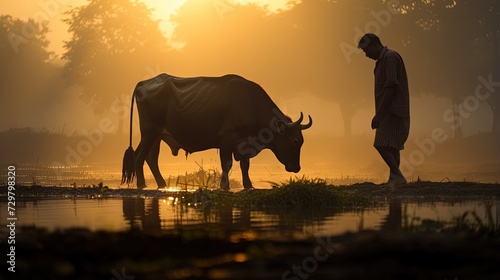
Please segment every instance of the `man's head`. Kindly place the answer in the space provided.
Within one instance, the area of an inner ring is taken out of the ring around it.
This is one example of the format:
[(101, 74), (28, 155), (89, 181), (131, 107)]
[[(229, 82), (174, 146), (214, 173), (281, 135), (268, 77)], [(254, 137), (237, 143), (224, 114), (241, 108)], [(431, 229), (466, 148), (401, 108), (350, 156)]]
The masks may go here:
[(358, 44), (358, 48), (362, 49), (365, 53), (367, 57), (376, 60), (378, 59), (384, 47), (381, 42), (378, 36), (374, 34), (370, 33), (368, 33), (362, 36)]

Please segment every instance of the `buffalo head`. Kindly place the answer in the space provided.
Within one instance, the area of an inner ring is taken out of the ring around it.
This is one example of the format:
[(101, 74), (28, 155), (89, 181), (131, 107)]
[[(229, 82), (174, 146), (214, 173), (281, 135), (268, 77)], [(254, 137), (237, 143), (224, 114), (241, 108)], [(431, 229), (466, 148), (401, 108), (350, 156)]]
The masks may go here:
[(295, 123), (291, 121), (287, 122), (282, 120), (276, 120), (274, 124), (276, 132), (270, 147), (280, 162), (285, 165), (285, 169), (289, 172), (294, 172), (296, 173), (300, 171), (300, 150), (304, 141), (302, 131), (311, 127), (312, 125), (312, 118), (308, 115), (309, 121), (307, 124), (301, 124), (303, 117), (302, 111), (299, 118)]

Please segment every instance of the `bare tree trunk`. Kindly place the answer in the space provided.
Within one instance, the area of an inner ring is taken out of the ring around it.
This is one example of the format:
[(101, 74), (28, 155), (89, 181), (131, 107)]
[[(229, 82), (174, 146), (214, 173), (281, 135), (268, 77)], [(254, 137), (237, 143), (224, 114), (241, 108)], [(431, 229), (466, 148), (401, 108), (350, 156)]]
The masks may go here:
[(340, 103), (340, 108), (343, 119), (344, 127), (344, 136), (348, 137), (352, 136), (352, 119), (354, 115), (355, 111), (353, 105), (349, 103)]
[(452, 127), (454, 131), (454, 138), (462, 138), (463, 134), (462, 133), (462, 120), (460, 114), (460, 106), (456, 101), (454, 96), (452, 94), (451, 99), (453, 111), (453, 125)]
[[(495, 92), (491, 95), (493, 106), (492, 106), (493, 118), (494, 116), (492, 132), (495, 136), (500, 138), (500, 88), (496, 87)], [(495, 55), (495, 67), (493, 75), (493, 81), (498, 82), (500, 81), (500, 29), (495, 30), (496, 35), (494, 39)], [(497, 21), (500, 26), (500, 20), (497, 19)]]
[(118, 117), (118, 124), (116, 133), (119, 134), (125, 134), (129, 133), (128, 130), (127, 124), (124, 119), (119, 116)]
[[(500, 11), (500, 6), (499, 1), (491, 0), (491, 7), (492, 11), (490, 14), (491, 23), (492, 40), (492, 44), (494, 51), (495, 56), (493, 61), (494, 65), (493, 74), (492, 72), (493, 81), (498, 82), (500, 81), (500, 17), (497, 15)], [(500, 88), (496, 88), (492, 94), (488, 103), (491, 109), (493, 114), (493, 118), (492, 133), (496, 138), (500, 139)]]

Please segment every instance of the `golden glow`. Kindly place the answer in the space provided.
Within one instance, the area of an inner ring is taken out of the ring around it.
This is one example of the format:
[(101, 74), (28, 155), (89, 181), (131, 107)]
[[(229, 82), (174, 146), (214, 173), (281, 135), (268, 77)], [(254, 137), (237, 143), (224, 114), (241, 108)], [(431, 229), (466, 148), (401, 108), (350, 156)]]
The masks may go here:
[[(181, 49), (184, 44), (181, 42), (174, 42), (171, 38), (175, 25), (170, 19), (187, 0), (171, 0), (167, 1), (161, 0), (140, 0), (153, 10), (153, 16), (160, 21), (160, 27), (169, 41), (173, 48)], [(265, 8), (269, 13), (273, 13), (287, 10), (300, 1), (298, 0), (214, 0), (213, 3), (214, 12), (224, 12), (232, 9), (232, 5), (239, 4), (241, 5), (252, 4)]]
[[(417, 165), (411, 179), (432, 173), (430, 162), (441, 156), (444, 162), (455, 162), (459, 158), (450, 156), (458, 152), (448, 143), (435, 143), (433, 150), (421, 143), (432, 137), (433, 129), (442, 129), (451, 142), (458, 132), (453, 125), (456, 116), (444, 114), (451, 111), (454, 102), (462, 108), (472, 108), (476, 103), (463, 103), (475, 99), (474, 89), (482, 84), (465, 84), (467, 80), (477, 81), (477, 77), (497, 81), (497, 76), (489, 79), (492, 49), (479, 43), (469, 47), (474, 48), (474, 54), (464, 55), (461, 60), (471, 60), (469, 67), (442, 67), (441, 72), (452, 72), (456, 79), (450, 80), (446, 74), (440, 84), (460, 85), (463, 89), (458, 97), (466, 100), (450, 100), (454, 90), (438, 89), (427, 86), (427, 65), (441, 65), (440, 58), (454, 60), (443, 41), (429, 49), (418, 50), (420, 36), (428, 36), (406, 28), (403, 15), (376, 10), (383, 7), (369, 5), (370, 1), (363, 1), (346, 10), (346, 1), (310, 1), (288, 0), (141, 0), (152, 12), (168, 42), (168, 51), (160, 55), (146, 48), (144, 61), (137, 59), (134, 53), (94, 80), (97, 88), (107, 87), (117, 91), (105, 96), (118, 102), (118, 107), (109, 106), (104, 109), (105, 115), (94, 115), (92, 106), (79, 100), (81, 92), (75, 87), (45, 95), (30, 92), (18, 95), (19, 107), (12, 110), (13, 122), (4, 121), (0, 130), (7, 130), (11, 127), (33, 127), (70, 135), (99, 129), (104, 118), (111, 120), (111, 126), (117, 129), (111, 133), (103, 132), (103, 141), (89, 146), (68, 164), (66, 143), (51, 144), (55, 152), (40, 155), (40, 160), (49, 165), (58, 153), (61, 173), (65, 167), (79, 165), (93, 165), (102, 161), (119, 161), (128, 139), (130, 95), (137, 81), (149, 78), (163, 72), (179, 76), (217, 76), (230, 73), (238, 74), (261, 85), (284, 113), (296, 119), (301, 112), (313, 116), (314, 126), (304, 133), (305, 142), (301, 154), (302, 170), (300, 175), (325, 178), (344, 178), (360, 177), (379, 182), (386, 179), (387, 169), (372, 145), (373, 131), (369, 128), (373, 112), (373, 61), (366, 60), (356, 47), (356, 37), (366, 31), (380, 31), (382, 42), (402, 53), (408, 68), (411, 91), (412, 128), (406, 151), (401, 154), (408, 160), (413, 158), (426, 163)], [(44, 1), (20, 0), (0, 2), (1, 13), (25, 20), (31, 17), (46, 18), (50, 31), (47, 35), (50, 42), (48, 49), (62, 58), (64, 41), (70, 40), (67, 24), (60, 20), (70, 17), (65, 12), (85, 4), (87, 0)], [(197, 170), (197, 163), (202, 163), (206, 169), (215, 168), (220, 170), (219, 154), (214, 150), (185, 156), (171, 157), (167, 146), (163, 145), (160, 160), (162, 173), (166, 177)], [(486, 102), (478, 102), (474, 110), (466, 111), (460, 122), (460, 132), (465, 137), (488, 133), (495, 122), (495, 115)], [(271, 151), (265, 150), (251, 161), (251, 177), (254, 182), (279, 181), (297, 174), (286, 173)], [(455, 20), (452, 9), (460, 9), (457, 1), (449, 0), (447, 7), (451, 12), (424, 20), (414, 20), (410, 25), (433, 30), (441, 24)], [(133, 146), (139, 143), (138, 116), (135, 109), (134, 120)], [(418, 7), (414, 2), (398, 7), (397, 12), (409, 14)], [(136, 72), (117, 81), (117, 74), (128, 68), (135, 68)], [(236, 163), (232, 170), (231, 179), (241, 180), (241, 172)], [(345, 128), (351, 126), (352, 137), (345, 137)], [(12, 103), (0, 98), (0, 103), (13, 108)], [(68, 146), (73, 152), (79, 149), (76, 143)], [(176, 201), (167, 198), (163, 203), (174, 205)], [(162, 38), (156, 32), (146, 38)], [(436, 1), (426, 1), (430, 10)], [(257, 5), (265, 10), (240, 5)], [(444, 34), (428, 32), (437, 38)], [(23, 158), (36, 159), (36, 153)], [(148, 168), (145, 175), (152, 180)], [(392, 2), (384, 1), (392, 9)], [(24, 68), (29, 69), (32, 65), (27, 63)], [(401, 45), (402, 40), (412, 43)]]
[(163, 31), (168, 38), (172, 34), (174, 27), (173, 23), (170, 21), (170, 17), (184, 4), (186, 0), (171, 0), (167, 1), (161, 0), (140, 0), (143, 2), (150, 8), (154, 10), (152, 14), (156, 19), (160, 20), (160, 26)]
[(275, 12), (288, 10), (301, 1), (297, 0), (232, 0), (235, 2), (241, 4), (255, 4), (259, 6), (264, 7), (270, 12)]

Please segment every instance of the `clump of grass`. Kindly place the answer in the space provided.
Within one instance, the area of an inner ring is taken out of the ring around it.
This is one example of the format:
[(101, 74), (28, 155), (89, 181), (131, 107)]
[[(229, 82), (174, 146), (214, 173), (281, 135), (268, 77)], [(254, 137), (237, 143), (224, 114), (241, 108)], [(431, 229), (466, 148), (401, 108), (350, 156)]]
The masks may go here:
[(287, 181), (277, 184), (273, 184), (273, 188), (256, 197), (251, 197), (254, 203), (261, 206), (297, 207), (317, 207), (321, 208), (345, 204), (344, 196), (333, 188), (327, 186), (325, 180), (318, 178), (309, 178), (304, 176), (299, 178), (300, 177), (291, 178)]
[[(199, 166), (199, 169), (196, 171), (188, 173), (187, 170), (184, 175), (179, 175), (171, 181), (170, 177), (167, 183), (167, 187), (170, 187), (172, 183), (173, 183), (182, 190), (195, 189), (199, 188), (217, 190), (220, 186), (220, 182), (222, 177), (222, 173), (216, 168), (205, 169), (202, 164), (195, 163)], [(242, 187), (240, 182), (230, 179), (230, 185), (235, 188)]]
[(272, 189), (266, 189), (246, 190), (236, 193), (221, 191), (217, 190), (213, 191), (206, 189), (200, 189), (192, 195), (190, 202), (200, 202), (201, 199), (205, 204), (208, 200), (213, 205), (230, 205), (239, 207), (250, 206), (260, 207), (305, 208), (347, 208), (364, 207), (373, 206), (374, 202), (364, 197), (350, 195), (348, 193), (337, 188), (326, 184), (325, 180), (319, 178), (295, 177), (279, 184), (273, 183)]
[(178, 175), (175, 181), (175, 185), (183, 190), (186, 190), (190, 188), (216, 188), (216, 187), (220, 181), (220, 173), (214, 169), (206, 170), (201, 166), (198, 171), (193, 172), (189, 173), (186, 171), (184, 175)]
[(279, 183), (268, 181), (273, 187), (274, 188), (280, 187), (297, 186), (317, 186), (319, 185), (324, 186), (326, 185), (326, 181), (325, 179), (317, 178), (310, 178), (304, 175), (301, 177), (290, 177), (287, 181)]

